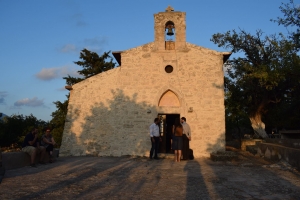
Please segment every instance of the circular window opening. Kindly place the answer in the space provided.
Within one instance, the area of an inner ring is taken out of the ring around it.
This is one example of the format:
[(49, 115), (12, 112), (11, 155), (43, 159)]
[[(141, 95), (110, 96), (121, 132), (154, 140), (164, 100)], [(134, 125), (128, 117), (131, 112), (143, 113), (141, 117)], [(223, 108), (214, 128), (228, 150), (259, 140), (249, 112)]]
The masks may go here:
[(173, 71), (173, 67), (171, 65), (167, 65), (165, 68), (165, 70), (167, 73), (171, 73)]

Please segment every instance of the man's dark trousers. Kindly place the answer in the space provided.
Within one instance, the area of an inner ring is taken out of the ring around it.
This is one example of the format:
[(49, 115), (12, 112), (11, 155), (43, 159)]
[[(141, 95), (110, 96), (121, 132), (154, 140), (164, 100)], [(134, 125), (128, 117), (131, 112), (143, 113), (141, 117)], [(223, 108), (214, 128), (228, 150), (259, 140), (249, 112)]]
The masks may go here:
[(160, 140), (159, 137), (153, 137), (155, 142), (152, 141), (151, 136), (150, 138), (152, 146), (150, 152), (150, 159), (152, 159), (153, 153), (153, 151), (155, 151), (154, 158), (157, 159), (158, 157), (157, 153), (158, 155), (159, 145)]
[(182, 152), (183, 158), (181, 159), (186, 160), (190, 159), (189, 158), (189, 140), (187, 136), (185, 135), (187, 134), (183, 134), (183, 147)]

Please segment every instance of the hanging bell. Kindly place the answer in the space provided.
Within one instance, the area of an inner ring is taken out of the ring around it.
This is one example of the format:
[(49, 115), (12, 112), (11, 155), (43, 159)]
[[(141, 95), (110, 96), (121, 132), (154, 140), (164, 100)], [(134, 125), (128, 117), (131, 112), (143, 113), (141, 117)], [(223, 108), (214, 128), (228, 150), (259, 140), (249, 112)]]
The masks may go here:
[(168, 30), (167, 35), (171, 36), (174, 35), (172, 28), (168, 28)]

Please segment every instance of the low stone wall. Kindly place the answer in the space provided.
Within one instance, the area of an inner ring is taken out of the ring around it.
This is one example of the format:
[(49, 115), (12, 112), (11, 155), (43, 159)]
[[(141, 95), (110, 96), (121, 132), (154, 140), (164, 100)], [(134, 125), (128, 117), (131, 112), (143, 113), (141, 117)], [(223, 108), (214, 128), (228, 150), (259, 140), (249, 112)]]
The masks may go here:
[(300, 149), (293, 148), (284, 146), (278, 144), (270, 143), (261, 143), (257, 144), (257, 148), (258, 146), (257, 153), (261, 156), (263, 156), (268, 159), (273, 160), (283, 160), (287, 162), (292, 166), (297, 168), (297, 170), (300, 170)]
[(279, 130), (279, 135), (282, 137), (280, 138), (287, 139), (300, 139), (300, 130)]
[[(2, 166), (7, 170), (19, 168), (30, 165), (30, 155), (24, 152), (2, 152)], [(59, 151), (59, 149), (54, 149), (53, 153), (53, 157), (55, 158), (58, 157)], [(45, 162), (49, 162), (49, 156), (46, 152), (44, 160)], [(39, 155), (37, 155), (36, 159), (36, 163), (38, 163), (39, 159)]]
[(288, 139), (272, 138), (268, 138), (264, 140), (266, 141), (264, 142), (269, 143), (276, 144), (287, 147), (293, 148), (300, 149), (300, 139)]
[(246, 147), (248, 146), (255, 145), (262, 142), (264, 140), (260, 139), (242, 139), (241, 142), (241, 150), (246, 151)]

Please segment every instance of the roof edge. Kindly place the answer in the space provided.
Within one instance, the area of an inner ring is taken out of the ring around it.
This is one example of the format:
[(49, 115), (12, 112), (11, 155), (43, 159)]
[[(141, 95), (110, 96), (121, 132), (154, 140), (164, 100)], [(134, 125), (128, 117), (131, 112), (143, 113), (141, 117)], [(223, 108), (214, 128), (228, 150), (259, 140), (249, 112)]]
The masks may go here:
[(222, 52), (223, 56), (223, 64), (228, 60), (232, 53), (233, 52)]
[(112, 54), (118, 63), (120, 67), (121, 65), (121, 53), (124, 51), (113, 51)]

